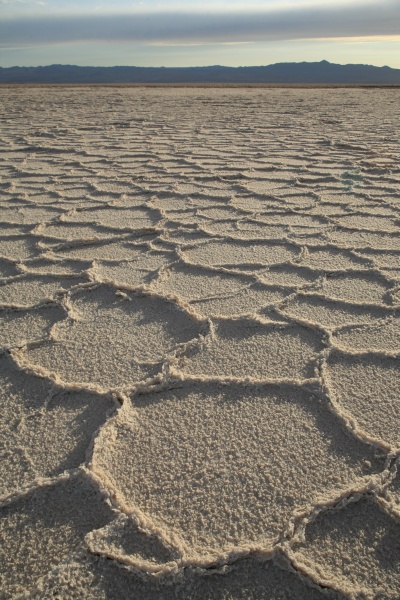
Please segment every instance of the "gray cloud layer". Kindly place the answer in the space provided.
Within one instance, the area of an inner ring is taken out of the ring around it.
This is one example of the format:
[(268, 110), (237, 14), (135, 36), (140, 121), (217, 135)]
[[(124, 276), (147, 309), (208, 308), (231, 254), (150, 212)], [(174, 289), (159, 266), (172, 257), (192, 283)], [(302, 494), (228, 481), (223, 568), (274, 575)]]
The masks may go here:
[(96, 14), (88, 16), (49, 16), (45, 18), (23, 18), (4, 20), (0, 23), (0, 38), (2, 46), (38, 45), (79, 41), (130, 41), (138, 43), (170, 43), (183, 44), (190, 43), (209, 44), (229, 42), (248, 42), (286, 40), (305, 38), (320, 38), (387, 35), (400, 35), (400, 2), (395, 2), (382, 2), (378, 5), (353, 6), (321, 9), (313, 8), (240, 13), (236, 12), (224, 13), (160, 13), (113, 15)]

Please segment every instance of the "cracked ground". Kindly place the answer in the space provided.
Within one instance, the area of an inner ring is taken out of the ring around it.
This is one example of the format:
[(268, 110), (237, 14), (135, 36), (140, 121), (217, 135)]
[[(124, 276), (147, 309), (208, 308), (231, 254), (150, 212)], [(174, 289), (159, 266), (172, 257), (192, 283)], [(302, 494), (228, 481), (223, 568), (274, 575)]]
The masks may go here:
[(400, 163), (398, 91), (390, 89), (203, 89), (199, 88), (3, 87), (0, 152), (0, 391), (2, 422), (0, 429), (0, 589), (2, 598), (241, 600), (398, 599), (400, 586), (400, 438), (398, 422), (400, 403)]

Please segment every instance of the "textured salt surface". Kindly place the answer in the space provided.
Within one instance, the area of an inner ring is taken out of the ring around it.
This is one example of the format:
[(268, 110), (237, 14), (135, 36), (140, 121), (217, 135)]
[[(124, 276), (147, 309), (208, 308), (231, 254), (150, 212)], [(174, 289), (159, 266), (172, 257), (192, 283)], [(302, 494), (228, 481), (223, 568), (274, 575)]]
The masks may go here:
[(0, 186), (0, 395), (2, 411), (0, 476), (1, 598), (244, 600), (398, 599), (400, 586), (400, 440), (398, 427), (400, 355), (400, 147), (395, 133), (400, 115), (397, 90), (117, 89), (9, 89), (0, 90), (3, 105)]

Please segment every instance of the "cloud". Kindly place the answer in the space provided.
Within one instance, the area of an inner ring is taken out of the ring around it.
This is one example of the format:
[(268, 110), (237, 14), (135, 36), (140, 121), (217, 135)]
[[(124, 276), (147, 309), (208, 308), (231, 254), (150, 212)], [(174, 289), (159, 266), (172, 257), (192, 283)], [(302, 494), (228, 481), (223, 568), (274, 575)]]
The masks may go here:
[(57, 15), (42, 17), (19, 17), (3, 19), (0, 25), (0, 40), (3, 47), (39, 45), (74, 42), (96, 42), (128, 41), (138, 44), (209, 44), (309, 39), (381, 36), (399, 35), (400, 27), (400, 3), (396, 0), (364, 5), (354, 4), (343, 6), (319, 8), (312, 6), (307, 8), (275, 9), (247, 12), (228, 11), (212, 12), (142, 12), (125, 14)]
[(43, 5), (46, 3), (45, 2), (38, 0), (0, 0), (0, 5), (9, 5), (13, 6), (24, 5)]

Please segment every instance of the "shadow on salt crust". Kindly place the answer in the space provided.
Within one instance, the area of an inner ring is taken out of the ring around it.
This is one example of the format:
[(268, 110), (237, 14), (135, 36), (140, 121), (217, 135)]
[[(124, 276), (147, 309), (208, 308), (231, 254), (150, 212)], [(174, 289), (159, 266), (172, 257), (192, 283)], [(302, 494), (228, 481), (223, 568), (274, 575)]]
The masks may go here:
[(62, 210), (59, 210), (54, 207), (44, 207), (26, 206), (22, 205), (22, 207), (11, 208), (7, 210), (3, 208), (0, 214), (0, 221), (9, 224), (13, 223), (16, 224), (35, 224), (44, 222), (55, 219), (62, 214)]
[(323, 370), (326, 385), (333, 397), (343, 409), (369, 437), (377, 440), (387, 449), (399, 451), (400, 447), (400, 432), (398, 424), (398, 418), (400, 407), (399, 382), (400, 358), (391, 358), (372, 354), (358, 357), (350, 356), (336, 352), (330, 356)]
[(217, 322), (211, 333), (205, 337), (201, 345), (188, 352), (182, 360), (181, 370), (185, 373), (207, 377), (225, 377), (262, 379), (288, 379), (299, 380), (316, 377), (318, 353), (323, 349), (321, 334), (301, 326), (268, 324), (264, 325), (255, 320), (237, 320)]
[(2, 459), (0, 463), (0, 496), (5, 497), (32, 482), (47, 477), (57, 475), (67, 469), (74, 469), (86, 460), (86, 453), (92, 441), (92, 437), (114, 411), (115, 405), (111, 398), (89, 393), (85, 391), (68, 391), (56, 387), (47, 380), (27, 373), (18, 368), (6, 354), (0, 357), (0, 396), (2, 411), (2, 423), (0, 427), (0, 441), (2, 449)]
[(221, 297), (225, 297), (230, 294), (238, 292), (253, 283), (254, 279), (250, 277), (246, 277), (203, 267), (195, 267), (182, 263), (173, 265), (169, 268), (162, 271), (152, 285), (152, 288), (159, 293), (179, 296), (186, 302), (190, 302), (196, 300), (203, 300)]
[(322, 274), (322, 272), (294, 265), (281, 265), (277, 266), (272, 266), (260, 276), (261, 280), (268, 284), (286, 286), (292, 288), (301, 288), (313, 285)]
[(60, 307), (49, 304), (35, 309), (8, 309), (0, 310), (0, 351), (6, 348), (19, 347), (24, 345), (44, 338), (48, 333), (50, 329), (57, 321), (61, 321), (65, 316), (65, 311)]
[(218, 236), (226, 236), (230, 238), (241, 240), (262, 239), (281, 240), (288, 235), (287, 226), (271, 226), (255, 221), (244, 220), (240, 221), (206, 222), (201, 225), (201, 229), (211, 234), (215, 234)]
[(217, 241), (213, 240), (201, 245), (196, 246), (191, 249), (185, 249), (183, 253), (185, 258), (194, 263), (211, 266), (226, 265), (235, 265), (236, 268), (242, 265), (265, 266), (283, 262), (295, 259), (299, 251), (294, 245), (278, 243), (263, 243), (253, 244), (249, 242)]
[(303, 294), (299, 293), (297, 297), (281, 305), (280, 309), (283, 314), (306, 323), (315, 324), (328, 329), (334, 329), (343, 325), (371, 323), (375, 324), (377, 320), (390, 316), (391, 312), (383, 307), (364, 307), (334, 300), (327, 299), (317, 294)]
[(192, 227), (180, 227), (168, 220), (164, 225), (164, 230), (159, 239), (164, 240), (173, 248), (180, 248), (178, 247), (187, 245), (190, 247), (199, 242), (203, 242), (209, 240), (209, 236), (204, 232), (199, 230), (196, 226)]
[(142, 253), (141, 249), (132, 244), (122, 238), (122, 240), (114, 242), (85, 244), (67, 245), (58, 248), (54, 251), (57, 256), (64, 258), (78, 259), (83, 261), (106, 260), (112, 261), (127, 260), (131, 260), (137, 258)]
[[(267, 198), (247, 197), (233, 196), (231, 200), (232, 206), (236, 207), (245, 211), (259, 212), (267, 208), (271, 207), (275, 207), (279, 210), (280, 204), (276, 200), (271, 197)], [(309, 200), (306, 201), (309, 202)]]
[(392, 250), (400, 250), (400, 238), (398, 233), (381, 233), (367, 232), (369, 233), (354, 231), (341, 231), (338, 229), (329, 233), (329, 236), (331, 241), (339, 246), (346, 247), (350, 247), (357, 250), (371, 249)]
[(17, 275), (19, 274), (19, 270), (17, 269), (15, 264), (11, 259), (1, 258), (0, 259), (0, 277), (8, 277), (12, 276)]
[(332, 338), (333, 344), (343, 350), (358, 351), (362, 351), (366, 352), (371, 351), (386, 353), (400, 353), (400, 313), (394, 315), (374, 325), (346, 327), (336, 331)]
[(222, 206), (212, 206), (208, 208), (204, 208), (198, 211), (197, 214), (208, 219), (212, 222), (225, 221), (232, 221), (230, 222), (235, 223), (240, 219), (248, 213), (248, 211), (237, 211), (234, 207), (221, 205)]
[(126, 403), (117, 416), (102, 429), (95, 444), (92, 467), (116, 496), (123, 509), (145, 515), (144, 519), (170, 543), (178, 549), (186, 561), (198, 560), (205, 565), (219, 557), (251, 548), (269, 551), (277, 540), (294, 512), (315, 502), (336, 496), (340, 490), (361, 486), (361, 479), (382, 468), (382, 461), (375, 458), (373, 449), (357, 440), (344, 430), (340, 422), (316, 397), (295, 386), (258, 386), (225, 385), (218, 383), (202, 384), (198, 382), (194, 385), (182, 383), (174, 390), (134, 396), (132, 409)]
[(79, 275), (91, 267), (91, 262), (78, 260), (74, 261), (60, 259), (50, 252), (46, 252), (45, 257), (25, 261), (20, 267), (23, 272), (34, 274), (51, 275)]
[(352, 274), (331, 275), (322, 280), (322, 291), (326, 296), (343, 301), (357, 303), (361, 305), (376, 304), (391, 304), (388, 292), (392, 286), (384, 277), (376, 273), (366, 275)]
[(265, 308), (274, 307), (285, 299), (291, 292), (284, 288), (275, 286), (269, 286), (265, 284), (257, 283), (246, 288), (238, 290), (229, 294), (199, 300), (195, 300), (190, 303), (197, 313), (209, 317), (235, 317), (247, 315), (251, 315)]
[(135, 599), (146, 600), (325, 600), (344, 600), (342, 596), (330, 590), (317, 589), (294, 573), (283, 570), (271, 562), (265, 563), (250, 559), (245, 559), (230, 567), (225, 568), (220, 572), (211, 572), (187, 569), (181, 572), (174, 580), (153, 578), (143, 578), (119, 566), (113, 561), (89, 555), (79, 554), (48, 574), (38, 587), (36, 592), (42, 600), (49, 600), (58, 597), (68, 600), (131, 600)]
[(87, 222), (91, 224), (98, 224), (118, 230), (124, 231), (128, 229), (133, 229), (150, 228), (155, 226), (159, 220), (160, 216), (158, 211), (146, 207), (136, 208), (113, 208), (109, 206), (107, 207), (98, 209), (81, 211), (67, 215), (70, 222), (79, 222), (77, 223)]
[(63, 277), (47, 275), (22, 275), (17, 278), (6, 280), (6, 282), (0, 284), (0, 304), (7, 306), (18, 306), (22, 307), (31, 306), (51, 300), (58, 294), (62, 293), (76, 285), (87, 282), (87, 279), (75, 277)]
[[(374, 216), (370, 216), (362, 214), (358, 214), (356, 215), (346, 215), (339, 217), (335, 217), (335, 221), (344, 227), (360, 229), (368, 231), (376, 231), (397, 232), (398, 228), (395, 218), (391, 219), (380, 215)], [(382, 211), (381, 207), (377, 207), (377, 210)]]
[(138, 527), (134, 520), (123, 514), (108, 525), (89, 534), (86, 539), (89, 549), (93, 554), (100, 555), (117, 560), (122, 564), (139, 568), (142, 572), (155, 573), (163, 569), (164, 565), (174, 572), (181, 556), (176, 549), (168, 545), (158, 536), (150, 531), (142, 530)]
[(400, 252), (396, 253), (392, 253), (387, 251), (374, 251), (368, 249), (360, 252), (362, 256), (366, 257), (373, 262), (376, 266), (380, 267), (384, 267), (391, 268), (389, 267), (399, 268), (400, 262)]
[(304, 544), (295, 546), (293, 555), (298, 567), (307, 572), (313, 580), (324, 586), (333, 587), (350, 598), (364, 598), (368, 600), (395, 600), (399, 599), (400, 579), (400, 521), (393, 518), (383, 510), (373, 498), (368, 497), (347, 505), (340, 510), (323, 512), (306, 528)]
[(284, 185), (280, 182), (274, 181), (270, 181), (266, 180), (256, 181), (252, 181), (244, 183), (242, 187), (246, 190), (253, 192), (260, 195), (268, 195), (276, 193), (280, 189), (284, 188)]
[(177, 346), (194, 338), (204, 329), (204, 325), (179, 308), (177, 305), (157, 296), (146, 295), (118, 296), (114, 289), (102, 285), (94, 288), (78, 291), (71, 297), (70, 302), (73, 318), (57, 323), (51, 331), (51, 340), (28, 348), (20, 354), (24, 362), (54, 375), (65, 383), (76, 383), (103, 389), (118, 389), (130, 387), (142, 380), (153, 377), (161, 372), (163, 362), (177, 350)]
[(302, 253), (301, 259), (299, 261), (300, 264), (316, 269), (329, 272), (351, 270), (356, 270), (365, 268), (369, 268), (369, 261), (365, 259), (356, 256), (350, 251), (345, 249), (341, 250), (340, 249), (327, 246), (328, 247), (314, 248), (316, 249), (311, 248)]
[(311, 216), (306, 214), (296, 213), (292, 213), (286, 210), (284, 212), (276, 214), (261, 214), (262, 219), (265, 219), (265, 222), (269, 224), (274, 224), (285, 225), (291, 227), (311, 228), (321, 232), (329, 223), (321, 217)]
[[(140, 207), (144, 204), (150, 201), (150, 195), (146, 193), (138, 193), (137, 195), (133, 193), (128, 193), (132, 190), (128, 190), (126, 194), (117, 195), (113, 201), (112, 199), (111, 205), (116, 208), (121, 207), (129, 208)], [(104, 202), (108, 204), (109, 202), (109, 198), (107, 194), (100, 193), (91, 194), (97, 199), (100, 200), (104, 195)]]
[(26, 238), (26, 236), (22, 237), (4, 237), (4, 235), (0, 237), (0, 256), (14, 260), (22, 260), (36, 256), (40, 253), (40, 252), (35, 243), (32, 239)]
[(44, 239), (44, 243), (48, 245), (51, 239), (58, 240), (59, 242), (73, 240), (96, 240), (109, 239), (113, 237), (113, 233), (108, 229), (101, 228), (91, 224), (86, 225), (62, 222), (58, 222), (42, 225), (36, 228), (34, 233)]
[(16, 598), (33, 588), (35, 584), (55, 567), (76, 553), (85, 550), (85, 535), (94, 529), (102, 527), (114, 517), (110, 508), (101, 497), (97, 489), (83, 473), (77, 475), (66, 477), (51, 485), (44, 485), (17, 499), (11, 505), (0, 508), (0, 536), (2, 540), (0, 551), (2, 566), (2, 590), (6, 598)]
[(133, 287), (143, 285), (149, 285), (155, 277), (158, 270), (166, 268), (175, 258), (172, 253), (154, 252), (143, 248), (143, 252), (131, 261), (127, 262), (120, 261), (116, 262), (95, 262), (91, 272), (96, 280)]

